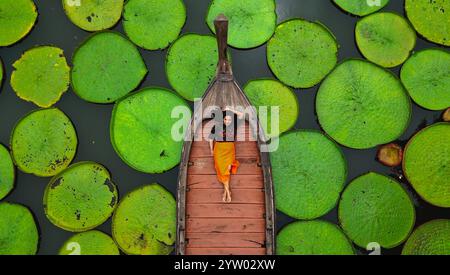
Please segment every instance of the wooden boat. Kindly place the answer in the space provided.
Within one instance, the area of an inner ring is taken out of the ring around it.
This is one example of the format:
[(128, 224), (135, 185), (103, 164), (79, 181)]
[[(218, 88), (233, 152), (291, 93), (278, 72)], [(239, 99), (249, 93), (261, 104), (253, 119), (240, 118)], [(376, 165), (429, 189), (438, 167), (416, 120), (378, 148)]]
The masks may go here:
[(236, 141), (236, 157), (241, 164), (236, 175), (232, 175), (230, 184), (233, 200), (230, 204), (222, 202), (223, 185), (217, 181), (213, 158), (207, 140), (198, 138), (207, 136), (210, 132), (213, 123), (208, 123), (211, 118), (210, 109), (240, 106), (245, 108), (251, 106), (249, 101), (235, 80), (230, 64), (227, 59), (228, 19), (221, 14), (215, 21), (219, 52), (219, 62), (216, 76), (202, 98), (201, 108), (195, 108), (191, 122), (187, 130), (183, 148), (178, 182), (177, 219), (177, 231), (176, 254), (181, 255), (268, 255), (275, 254), (275, 214), (272, 177), (269, 155), (265, 150), (261, 150), (267, 142), (262, 128), (258, 121), (255, 108), (246, 120), (238, 131), (238, 141)]

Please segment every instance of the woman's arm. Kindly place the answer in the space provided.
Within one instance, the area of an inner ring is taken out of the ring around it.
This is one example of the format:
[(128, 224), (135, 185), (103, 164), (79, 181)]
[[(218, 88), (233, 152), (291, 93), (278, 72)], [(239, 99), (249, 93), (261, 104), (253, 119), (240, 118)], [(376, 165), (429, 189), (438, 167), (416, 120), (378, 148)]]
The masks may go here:
[(214, 141), (213, 140), (209, 140), (209, 144), (212, 156), (214, 153)]
[(223, 110), (226, 111), (230, 111), (236, 114), (238, 118), (238, 119), (242, 119), (244, 117), (244, 113), (240, 112), (229, 107), (227, 107)]

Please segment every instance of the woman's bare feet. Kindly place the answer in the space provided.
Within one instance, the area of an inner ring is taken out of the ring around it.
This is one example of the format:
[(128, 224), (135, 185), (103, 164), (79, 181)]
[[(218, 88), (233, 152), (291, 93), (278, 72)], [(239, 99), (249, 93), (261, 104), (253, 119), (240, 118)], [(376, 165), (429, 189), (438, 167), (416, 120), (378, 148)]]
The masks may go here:
[(227, 201), (229, 204), (232, 200), (231, 196), (231, 192), (232, 191), (228, 190), (228, 196)]
[(228, 198), (227, 194), (228, 194), (225, 188), (222, 198), (223, 203), (224, 202), (227, 202), (227, 196)]

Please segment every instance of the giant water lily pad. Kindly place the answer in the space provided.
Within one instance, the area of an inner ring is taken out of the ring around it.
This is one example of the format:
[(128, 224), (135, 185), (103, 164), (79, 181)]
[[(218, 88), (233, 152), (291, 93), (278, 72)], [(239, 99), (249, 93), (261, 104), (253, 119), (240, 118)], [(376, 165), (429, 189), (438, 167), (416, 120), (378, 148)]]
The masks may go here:
[(111, 121), (111, 140), (114, 148), (123, 161), (138, 171), (149, 173), (162, 173), (174, 167), (179, 163), (181, 155), (182, 141), (172, 136), (172, 128), (174, 124), (180, 121), (180, 117), (172, 118), (172, 112), (176, 107), (190, 112), (189, 107), (185, 101), (170, 91), (160, 88), (146, 88), (127, 97), (117, 102), (114, 108)]
[(416, 30), (419, 33), (427, 39), (433, 42), (450, 47), (450, 2), (447, 0), (435, 0), (431, 1), (417, 0), (406, 0), (405, 3), (406, 14)]
[(128, 0), (125, 5), (123, 26), (126, 34), (135, 44), (145, 49), (152, 50), (164, 49), (171, 43), (177, 39), (186, 21), (186, 9), (182, 0)]
[(215, 76), (218, 60), (217, 43), (215, 38), (211, 36), (192, 34), (187, 34), (180, 37), (170, 48), (167, 54), (166, 65), (166, 71), (169, 83), (179, 94), (188, 100), (193, 101), (197, 98), (201, 98)]
[(106, 221), (110, 217), (116, 206), (118, 200), (118, 196), (116, 187), (112, 181), (109, 173), (106, 168), (99, 164), (91, 162), (81, 162), (71, 166), (53, 178), (47, 186), (44, 195), (44, 206), (45, 212), (50, 221), (55, 225), (66, 230), (76, 232), (86, 231), (94, 228)]
[(15, 176), (15, 170), (14, 165), (9, 152), (4, 146), (0, 144), (0, 200), (7, 196), (10, 193), (14, 186)]
[(137, 87), (147, 74), (147, 68), (137, 48), (129, 41), (119, 33), (107, 31), (95, 34), (86, 40), (76, 51), (73, 58), (72, 83), (75, 93), (84, 100), (95, 103), (111, 103), (126, 95)]
[(405, 151), (403, 165), (405, 175), (418, 194), (426, 201), (434, 205), (442, 207), (450, 207), (450, 142), (450, 123), (438, 123), (422, 130), (411, 139), (407, 145)]
[(292, 223), (284, 227), (277, 235), (277, 254), (280, 255), (354, 255), (354, 250), (351, 243), (340, 229), (335, 225), (325, 221), (316, 220), (314, 221), (300, 221)]
[[(259, 119), (269, 137), (274, 137), (291, 129), (295, 124), (299, 115), (299, 105), (296, 94), (288, 87), (275, 80), (267, 79), (261, 79), (259, 80), (255, 80), (248, 82), (244, 88), (245, 93), (251, 102), (253, 106), (259, 110)], [(273, 116), (271, 108), (275, 108), (278, 108), (279, 115), (278, 113), (279, 119), (272, 122), (272, 116)], [(278, 123), (278, 133), (272, 127), (272, 123)], [(262, 107), (267, 107), (267, 110), (259, 109)], [(267, 112), (264, 116), (263, 112)]]
[(124, 0), (80, 0), (78, 5), (75, 0), (62, 0), (64, 10), (69, 19), (77, 26), (87, 31), (97, 31), (107, 29), (112, 27), (120, 20), (122, 13), (124, 2)]
[(362, 16), (364, 16), (375, 12), (381, 9), (386, 6), (389, 2), (389, 0), (334, 0), (334, 1), (339, 7), (345, 11), (355, 15)]
[(32, 255), (36, 254), (38, 247), (39, 235), (35, 221), (31, 212), (25, 207), (21, 205), (2, 202), (0, 205), (0, 255)]
[(176, 236), (176, 203), (171, 193), (158, 184), (150, 184), (142, 187), (131, 192), (123, 198), (113, 216), (112, 229), (113, 237), (123, 252), (128, 254), (141, 255), (147, 255), (168, 254), (172, 251)]
[(69, 118), (63, 112), (56, 108), (44, 109), (34, 111), (24, 117), (18, 122), (13, 131), (11, 139), (11, 148), (13, 158), (18, 168), (25, 173), (34, 174), (38, 176), (47, 177), (55, 175), (66, 168), (71, 162), (75, 155), (77, 147), (77, 136), (74, 128)]
[(277, 21), (276, 4), (274, 0), (253, 0), (249, 1), (233, 0), (229, 0), (225, 1), (221, 0), (213, 0), (210, 4), (206, 20), (210, 29), (215, 33), (214, 21), (218, 15), (223, 14), (229, 19), (229, 36), (228, 43), (232, 46), (239, 48), (251, 48), (259, 46), (266, 42), (273, 34), (275, 30)]
[(366, 248), (369, 243), (376, 242), (385, 248), (392, 248), (397, 246), (406, 240), (413, 228), (415, 221), (415, 210), (412, 200), (400, 184), (391, 178), (375, 173), (370, 173), (357, 178), (352, 181), (343, 193), (339, 206), (339, 219), (342, 227), (347, 236), (355, 242), (359, 247)]
[(422, 225), (415, 230), (410, 237), (403, 248), (402, 255), (450, 255), (450, 220), (434, 220), (429, 222)]
[(118, 247), (110, 236), (102, 232), (95, 230), (79, 233), (74, 235), (65, 242), (59, 251), (59, 255), (119, 255), (120, 253)]
[(0, 47), (5, 46), (9, 46), (19, 41), (29, 33), (33, 27), (38, 16), (35, 4), (32, 0), (0, 0)]
[(30, 101), (39, 106), (45, 108), (49, 107), (56, 103), (61, 97), (63, 93), (67, 91), (70, 81), (70, 68), (68, 65), (62, 49), (49, 46), (41, 46), (29, 50), (22, 55), (22, 57), (13, 64), (14, 70), (11, 77), (11, 86), (19, 97), (27, 101)]
[(411, 113), (411, 103), (408, 95), (400, 81), (391, 73), (371, 63), (361, 60), (346, 60), (335, 69), (323, 82), (318, 92), (316, 100), (316, 109), (319, 121), (323, 129), (336, 141), (346, 146), (357, 149), (365, 149), (388, 143), (400, 137), (409, 125)]
[(335, 66), (337, 62), (338, 45), (335, 38), (331, 32), (321, 24), (300, 19), (292, 19), (281, 24), (277, 27), (274, 35), (268, 43), (267, 50), (267, 57), (269, 66), (278, 79), (290, 86), (297, 88), (309, 88), (319, 83)]
[(321, 133), (313, 131), (294, 131), (281, 136), (279, 140), (279, 146), (277, 151), (271, 153), (271, 161), (273, 169), (273, 177), (275, 189), (276, 203), (277, 209), (290, 216), (299, 219), (313, 219), (322, 216), (332, 209), (336, 204), (343, 189), (347, 174), (347, 166), (346, 161), (342, 153), (335, 143), (334, 143)]
[(425, 108), (433, 110), (443, 110), (450, 107), (450, 53), (447, 51), (439, 49), (427, 49), (415, 53), (403, 66), (401, 72), (401, 79), (413, 100), (419, 105)]
[(403, 63), (409, 56), (411, 51), (415, 48), (416, 36), (415, 32), (406, 19), (399, 15), (389, 12), (383, 13), (377, 13), (363, 18), (357, 23), (355, 32), (357, 45), (364, 56), (369, 60), (377, 64), (388, 68), (397, 66)]

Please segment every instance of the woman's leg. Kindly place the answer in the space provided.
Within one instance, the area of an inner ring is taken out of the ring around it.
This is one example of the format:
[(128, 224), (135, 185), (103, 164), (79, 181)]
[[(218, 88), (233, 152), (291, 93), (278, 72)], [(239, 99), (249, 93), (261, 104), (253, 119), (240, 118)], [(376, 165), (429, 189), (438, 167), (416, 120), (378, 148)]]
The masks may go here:
[(225, 182), (227, 183), (224, 183), (225, 195), (225, 202), (231, 202), (231, 197), (230, 186), (229, 182)]

